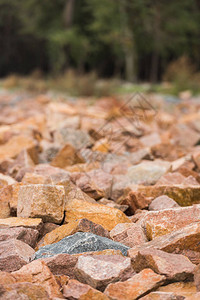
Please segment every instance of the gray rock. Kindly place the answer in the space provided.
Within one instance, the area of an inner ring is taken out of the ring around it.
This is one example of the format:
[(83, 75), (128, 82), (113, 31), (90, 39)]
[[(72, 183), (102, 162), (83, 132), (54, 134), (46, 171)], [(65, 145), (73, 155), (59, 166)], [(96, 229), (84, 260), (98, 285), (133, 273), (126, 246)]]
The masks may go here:
[(37, 251), (35, 255), (35, 259), (43, 258), (48, 257), (54, 256), (54, 255), (63, 253), (74, 254), (86, 252), (99, 251), (107, 249), (111, 249), (120, 250), (124, 254), (122, 255), (127, 255), (127, 251), (129, 247), (117, 242), (115, 242), (107, 238), (95, 235), (96, 234), (79, 232), (73, 235), (66, 237), (58, 242), (53, 244), (42, 247)]

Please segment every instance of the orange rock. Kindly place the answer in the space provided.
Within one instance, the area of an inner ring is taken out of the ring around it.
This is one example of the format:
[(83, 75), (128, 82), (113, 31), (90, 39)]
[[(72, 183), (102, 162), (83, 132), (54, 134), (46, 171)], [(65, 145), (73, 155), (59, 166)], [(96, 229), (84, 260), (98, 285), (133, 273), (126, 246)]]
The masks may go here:
[(42, 224), (42, 219), (38, 218), (27, 218), (13, 217), (9, 217), (11, 218), (0, 219), (0, 228), (15, 227), (23, 226), (24, 227), (29, 227), (34, 229), (41, 230), (43, 223)]
[(89, 285), (81, 283), (79, 281), (72, 279), (70, 279), (67, 285), (64, 286), (63, 291), (63, 295), (68, 299), (77, 299), (88, 300), (92, 299), (97, 300), (108, 300), (108, 297), (99, 291), (96, 290)]
[(118, 223), (129, 223), (131, 222), (122, 211), (119, 210), (114, 208), (110, 208), (104, 205), (102, 205), (94, 203), (83, 202), (82, 200), (75, 199), (71, 202), (66, 204), (65, 208), (66, 212), (65, 217), (65, 221), (66, 223), (77, 219), (81, 219), (85, 218), (97, 224), (102, 225), (105, 229), (110, 230), (114, 228)]
[(135, 275), (126, 281), (122, 282), (112, 283), (108, 285), (104, 293), (109, 297), (112, 299), (119, 300), (125, 300), (123, 299), (130, 300), (137, 299), (145, 294), (149, 291), (158, 287), (164, 282), (166, 276), (162, 276), (155, 273), (150, 269), (144, 269), (144, 270), (140, 272), (141, 273)]
[(35, 147), (35, 143), (33, 139), (29, 137), (24, 136), (20, 135), (22, 136), (15, 136), (10, 139), (6, 144), (0, 146), (0, 162), (1, 162), (8, 158), (12, 158), (16, 156), (24, 149), (32, 149)]
[(18, 196), (17, 215), (19, 217), (38, 217), (42, 218), (44, 222), (49, 222), (58, 223), (58, 224), (62, 222), (64, 215), (64, 207), (65, 191), (63, 186), (59, 185), (51, 185), (34, 184), (28, 185), (21, 186), (19, 192)]
[(44, 286), (50, 297), (62, 297), (62, 295), (59, 289), (59, 286), (54, 276), (51, 272), (50, 270), (44, 262), (39, 260), (36, 260), (22, 267), (19, 271), (12, 272), (12, 274), (17, 282), (25, 282), (23, 281), (30, 282), (36, 284), (40, 284)]
[(152, 211), (145, 215), (139, 222), (142, 226), (144, 229), (149, 240), (155, 239), (157, 237), (170, 233), (174, 231), (185, 227), (186, 226), (196, 222), (200, 222), (200, 205), (195, 205), (193, 206), (176, 208), (166, 209), (162, 211)]
[(179, 296), (182, 296), (186, 298), (184, 299), (191, 300), (198, 300), (200, 295), (200, 293), (197, 293), (196, 287), (195, 286), (193, 282), (179, 282), (175, 283), (172, 283), (165, 286), (160, 287), (159, 286), (158, 291), (163, 292), (172, 292)]
[(51, 165), (55, 167), (64, 168), (68, 166), (70, 166), (74, 164), (84, 162), (83, 158), (81, 159), (80, 155), (72, 145), (68, 144), (66, 144), (56, 155), (51, 162)]

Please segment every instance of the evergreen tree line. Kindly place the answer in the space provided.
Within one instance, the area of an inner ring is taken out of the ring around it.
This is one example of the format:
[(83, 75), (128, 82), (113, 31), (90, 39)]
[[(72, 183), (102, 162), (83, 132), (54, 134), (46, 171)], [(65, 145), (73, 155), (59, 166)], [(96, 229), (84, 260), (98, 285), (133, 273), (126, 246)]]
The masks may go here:
[(95, 70), (99, 76), (104, 77), (117, 76), (132, 82), (137, 80), (154, 81), (161, 80), (168, 65), (173, 61), (183, 56), (188, 57), (195, 65), (198, 71), (200, 67), (200, 0), (71, 0), (0, 0), (0, 77), (13, 73), (28, 74), (34, 70), (39, 69), (48, 74), (57, 75), (70, 68), (76, 69), (81, 73)]

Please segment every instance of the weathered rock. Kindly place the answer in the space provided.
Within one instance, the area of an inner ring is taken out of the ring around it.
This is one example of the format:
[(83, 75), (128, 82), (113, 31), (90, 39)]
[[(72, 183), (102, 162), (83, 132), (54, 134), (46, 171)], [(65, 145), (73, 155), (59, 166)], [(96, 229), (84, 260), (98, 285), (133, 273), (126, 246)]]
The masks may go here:
[(74, 148), (78, 150), (88, 146), (91, 145), (92, 141), (89, 135), (85, 132), (80, 130), (76, 130), (72, 128), (63, 128), (56, 132), (55, 131), (54, 138), (55, 142), (63, 144), (63, 145), (67, 143), (71, 144)]
[(59, 226), (58, 224), (50, 223), (44, 223), (43, 226), (41, 233), (40, 233), (43, 238), (45, 235), (59, 227)]
[(0, 162), (2, 162), (6, 159), (11, 158), (13, 158), (19, 154), (22, 150), (27, 149), (30, 151), (35, 148), (35, 143), (33, 139), (29, 137), (21, 135), (17, 135), (19, 136), (14, 136), (5, 144), (0, 146)]
[(140, 221), (141, 226), (145, 229), (148, 239), (153, 239), (159, 236), (161, 236), (182, 228), (192, 223), (199, 222), (200, 222), (200, 205), (194, 205), (194, 206), (175, 208), (170, 209), (166, 209), (162, 211), (154, 211), (150, 212), (146, 215)]
[(200, 249), (199, 241), (200, 235), (200, 222), (194, 223), (178, 230), (162, 236), (158, 237), (153, 240), (142, 245), (136, 246), (128, 250), (128, 255), (134, 260), (139, 251), (146, 249), (153, 248), (151, 247), (170, 253), (182, 254), (188, 257), (194, 264), (200, 263), (200, 253), (199, 255)]
[(160, 135), (158, 133), (154, 132), (154, 133), (144, 136), (141, 138), (140, 139), (140, 140), (144, 146), (152, 147), (153, 146), (161, 143)]
[(109, 297), (112, 299), (121, 300), (125, 300), (123, 299), (130, 300), (137, 299), (142, 296), (154, 289), (160, 286), (164, 281), (166, 276), (162, 276), (155, 273), (150, 269), (144, 269), (144, 270), (140, 272), (141, 273), (135, 275), (126, 281), (122, 282), (112, 283), (108, 285), (104, 293)]
[[(147, 197), (143, 192), (132, 191), (131, 188), (128, 188), (126, 192), (124, 193), (128, 195), (123, 196), (117, 200), (118, 203), (122, 205), (128, 205), (129, 207), (126, 212), (130, 214), (130, 215), (135, 214), (136, 210), (141, 209), (148, 208), (149, 204), (152, 202), (153, 198), (151, 195), (151, 197)], [(137, 189), (135, 186), (133, 187), (136, 189)]]
[(51, 298), (56, 297), (62, 297), (62, 295), (60, 291), (59, 290), (59, 286), (54, 276), (51, 272), (47, 266), (43, 261), (38, 260), (30, 263), (25, 266), (24, 266), (19, 270), (12, 273), (12, 274), (17, 282), (31, 282), (35, 284), (40, 284), (45, 287), (46, 290)]
[(162, 195), (166, 195), (171, 198), (175, 201), (181, 206), (187, 206), (200, 203), (199, 202), (200, 188), (200, 186), (194, 185), (186, 185), (188, 186), (180, 185), (164, 185), (160, 186), (154, 185), (156, 186), (138, 186), (137, 191), (137, 193), (135, 193), (135, 196), (138, 200), (142, 196), (155, 198)]
[(5, 175), (1, 173), (0, 174), (0, 180), (2, 180), (6, 182), (8, 184), (6, 185), (11, 185), (16, 183), (16, 182), (12, 177)]
[(28, 282), (24, 282), (22, 283), (17, 283), (6, 285), (5, 284), (1, 290), (1, 292), (0, 299), (5, 300), (13, 300), (11, 299), (20, 300), (33, 300), (37, 299), (44, 300), (50, 300), (50, 298), (46, 290), (43, 286), (36, 284), (35, 284)]
[(91, 221), (104, 227), (105, 229), (110, 230), (114, 228), (118, 223), (129, 223), (130, 221), (126, 215), (121, 211), (117, 209), (107, 207), (107, 206), (94, 203), (83, 202), (82, 200), (74, 199), (73, 201), (66, 203), (65, 208), (66, 211), (65, 216), (65, 222), (70, 222), (79, 219), (81, 219), (85, 218)]
[(9, 240), (10, 239), (15, 239), (20, 240), (25, 243), (34, 248), (38, 239), (39, 235), (39, 232), (36, 230), (31, 228), (17, 227), (13, 227), (13, 228), (6, 229), (8, 228), (2, 229), (0, 229), (0, 242)]
[(152, 161), (154, 162), (149, 161), (145, 161), (137, 165), (130, 167), (127, 174), (133, 184), (144, 184), (148, 185), (156, 183), (160, 177), (164, 174), (169, 170), (171, 165), (169, 162), (159, 161)]
[(95, 169), (88, 172), (72, 173), (71, 177), (72, 181), (76, 183), (77, 186), (91, 197), (97, 200), (103, 197), (108, 198), (110, 197), (111, 189), (113, 178), (113, 176), (105, 172), (101, 169)]
[(198, 265), (197, 265), (194, 271), (194, 280), (197, 290), (200, 291), (200, 264)]
[(80, 299), (85, 300), (90, 299), (103, 300), (108, 300), (108, 297), (99, 291), (96, 290), (89, 285), (81, 283), (79, 281), (72, 279), (70, 279), (67, 285), (64, 286), (63, 290), (63, 294), (65, 298), (70, 299)]
[(184, 147), (189, 147), (193, 146), (198, 143), (199, 139), (200, 141), (200, 137), (199, 133), (198, 133), (186, 125), (184, 124), (175, 124), (171, 129), (171, 137), (174, 143), (178, 145), (180, 145)]
[(34, 256), (35, 252), (30, 246), (19, 240), (14, 239), (10, 239), (10, 240), (0, 242), (0, 270), (3, 271), (8, 271), (8, 272), (17, 270), (21, 268), (24, 265), (30, 262), (30, 261)]
[(184, 296), (176, 295), (175, 293), (171, 292), (163, 292), (155, 291), (157, 292), (152, 292), (145, 296), (139, 299), (146, 300), (184, 300), (185, 298)]
[(51, 257), (49, 257), (42, 259), (49, 268), (54, 275), (60, 275), (60, 274), (69, 276), (71, 278), (75, 278), (74, 272), (75, 266), (78, 260), (78, 257), (74, 255), (72, 255), (65, 253), (61, 253), (63, 254), (58, 254)]
[(54, 230), (49, 233), (46, 234), (43, 239), (39, 242), (38, 247), (41, 247), (50, 244), (55, 243), (59, 241), (67, 236), (69, 236), (77, 232), (90, 232), (95, 234), (101, 236), (109, 238), (110, 236), (108, 231), (104, 229), (101, 225), (96, 224), (86, 219), (83, 219), (75, 221), (69, 223), (65, 225), (60, 226)]
[(175, 208), (180, 206), (172, 199), (165, 195), (162, 196), (160, 196), (154, 199), (149, 206), (149, 210), (152, 211), (158, 211), (166, 209)]
[(64, 215), (64, 204), (65, 192), (64, 187), (56, 185), (36, 185), (28, 185), (20, 187), (19, 194), (17, 210), (17, 217), (32, 217), (41, 218), (45, 222), (61, 223), (63, 219)]
[(60, 150), (55, 156), (51, 162), (51, 165), (55, 167), (64, 168), (71, 165), (84, 162), (80, 155), (72, 145), (68, 144), (67, 144), (62, 148)]
[(131, 264), (131, 260), (122, 256), (114, 255), (99, 255), (95, 256), (79, 256), (77, 264), (75, 268), (75, 273), (78, 280), (91, 286), (102, 291), (103, 291), (108, 284), (112, 282), (121, 281), (125, 280), (131, 277), (134, 273)]
[(121, 250), (125, 256), (129, 247), (119, 243), (111, 241), (111, 240), (106, 238), (95, 235), (91, 233), (83, 233), (79, 232), (71, 236), (67, 237), (56, 243), (42, 247), (36, 252), (36, 259), (41, 258), (50, 257), (57, 254), (64, 253), (72, 254), (85, 252), (92, 251), (98, 251), (106, 249), (112, 249)]
[(11, 188), (12, 190), (11, 186), (5, 186), (5, 187), (0, 189), (0, 218), (8, 218), (10, 215), (10, 209), (9, 202), (11, 198)]
[(167, 253), (163, 251), (153, 248), (149, 249), (139, 251), (136, 257), (132, 260), (132, 264), (135, 271), (139, 272), (146, 268), (150, 268), (155, 272), (162, 275), (165, 275), (167, 279), (174, 281), (178, 281), (191, 280), (193, 279), (193, 274), (195, 266), (188, 258), (184, 256), (179, 254), (175, 254)]
[(162, 286), (158, 288), (158, 291), (161, 292), (172, 292), (179, 296), (186, 297), (183, 299), (192, 300), (198, 300), (200, 295), (200, 293), (197, 293), (196, 287), (195, 286), (193, 282), (175, 282), (177, 283), (172, 283), (165, 286)]
[(64, 183), (62, 181), (58, 183), (65, 186), (65, 196), (66, 194), (65, 204), (66, 204), (74, 200), (75, 199), (83, 200), (88, 202), (95, 203), (96, 203), (96, 201), (85, 193), (79, 188), (75, 185), (69, 180)]
[(128, 205), (122, 205), (118, 204), (111, 200), (105, 199), (107, 198), (103, 198), (99, 200), (98, 203), (98, 204), (102, 204), (107, 206), (109, 207), (116, 208), (122, 211), (123, 212), (124, 212), (128, 209)]
[(177, 172), (171, 173), (170, 172), (164, 175), (157, 181), (156, 185), (177, 185), (181, 184), (186, 186), (189, 185), (199, 185), (199, 184), (196, 179), (192, 176), (191, 175), (187, 177), (183, 176), (182, 174)]
[(21, 227), (21, 226), (24, 227), (31, 228), (35, 229), (39, 231), (41, 230), (43, 226), (42, 219), (38, 218), (26, 218), (16, 217), (12, 217), (10, 218), (0, 219), (0, 228), (4, 228)]
[(119, 242), (127, 246), (131, 247), (142, 244), (148, 241), (146, 235), (145, 235), (143, 230), (139, 225), (135, 224), (126, 223), (122, 223), (117, 225), (110, 231), (110, 236), (114, 241)]

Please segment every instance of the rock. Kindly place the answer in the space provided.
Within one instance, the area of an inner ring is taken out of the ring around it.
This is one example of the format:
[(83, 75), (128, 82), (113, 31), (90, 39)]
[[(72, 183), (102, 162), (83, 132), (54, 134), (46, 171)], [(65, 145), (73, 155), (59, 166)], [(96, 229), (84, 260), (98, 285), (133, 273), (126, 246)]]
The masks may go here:
[(51, 272), (47, 266), (43, 261), (37, 260), (38, 261), (33, 261), (25, 266), (24, 266), (19, 270), (12, 273), (17, 282), (22, 281), (20, 282), (26, 281), (31, 282), (35, 284), (40, 284), (44, 286), (50, 297), (50, 298), (57, 297), (62, 297), (62, 295), (60, 291), (59, 290), (59, 286), (54, 276)]
[(103, 291), (109, 283), (127, 279), (134, 274), (131, 264), (131, 260), (122, 256), (114, 255), (98, 255), (96, 256), (80, 256), (77, 263), (75, 268), (75, 272), (77, 279), (83, 283), (89, 284), (92, 287)]
[(0, 189), (0, 218), (8, 218), (10, 215), (10, 209), (9, 202), (12, 196), (11, 195), (12, 191), (11, 193), (12, 189), (11, 186), (5, 186), (5, 187)]
[(67, 144), (62, 148), (61, 148), (52, 160), (51, 163), (51, 165), (55, 167), (64, 168), (71, 165), (84, 162), (83, 157), (82, 159), (80, 155), (73, 146), (69, 144)]
[(119, 223), (121, 224), (117, 224), (110, 232), (110, 236), (114, 241), (119, 242), (129, 247), (133, 247), (133, 246), (142, 244), (146, 242), (147, 242), (147, 238), (143, 230), (140, 226), (136, 224), (126, 223)]
[(155, 291), (157, 292), (152, 292), (145, 296), (139, 299), (144, 300), (184, 300), (185, 298), (184, 296), (176, 295), (175, 293), (171, 292), (163, 292)]
[(45, 222), (61, 223), (63, 219), (64, 215), (64, 205), (65, 191), (63, 186), (53, 185), (42, 185), (39, 184), (35, 185), (27, 185), (20, 187), (19, 194), (17, 210), (17, 217), (32, 217), (41, 218)]
[(9, 240), (11, 239), (15, 239), (20, 240), (25, 243), (34, 248), (38, 239), (39, 235), (39, 232), (36, 230), (31, 228), (17, 227), (12, 227), (14, 228), (10, 228), (0, 229), (0, 242)]
[(164, 175), (157, 181), (156, 185), (180, 185), (178, 184), (187, 185), (199, 185), (199, 184), (194, 177), (190, 175), (191, 176), (186, 177), (181, 174), (182, 173), (177, 172), (171, 173), (170, 172)]
[(121, 300), (125, 300), (123, 299), (130, 300), (137, 299), (142, 296), (154, 289), (160, 286), (164, 281), (166, 276), (162, 276), (155, 273), (150, 269), (144, 269), (144, 270), (140, 272), (141, 273), (135, 275), (126, 281), (122, 282), (112, 283), (108, 285), (104, 293), (109, 297), (112, 299)]
[(194, 263), (200, 263), (200, 246), (198, 242), (200, 237), (200, 222), (194, 223), (177, 230), (165, 235), (158, 237), (153, 240), (142, 245), (136, 246), (128, 250), (128, 256), (134, 259), (138, 252), (145, 249), (154, 248), (170, 253), (182, 254), (186, 256)]
[(50, 298), (47, 292), (43, 286), (36, 284), (35, 284), (28, 282), (24, 282), (22, 283), (18, 283), (6, 285), (3, 286), (3, 290), (2, 288), (1, 291), (0, 299), (5, 300), (14, 300), (12, 299), (19, 300), (33, 300), (37, 299), (44, 300), (50, 300)]
[(43, 239), (39, 242), (38, 247), (41, 247), (50, 244), (55, 243), (59, 241), (67, 236), (71, 235), (77, 232), (90, 232), (96, 234), (96, 235), (105, 237), (109, 238), (110, 236), (108, 231), (104, 229), (101, 225), (96, 224), (86, 219), (83, 219), (72, 222), (71, 222), (65, 225), (60, 226), (54, 230), (49, 233), (46, 234)]
[(17, 270), (23, 266), (24, 265), (30, 262), (30, 261), (34, 256), (35, 252), (30, 246), (19, 240), (14, 239), (10, 239), (5, 241), (0, 242), (0, 270), (3, 271), (7, 271), (9, 272)]
[[(146, 193), (140, 192), (129, 190), (132, 188), (128, 188), (127, 194), (124, 198), (123, 196), (117, 200), (118, 203), (122, 205), (128, 205), (129, 207), (126, 212), (130, 215), (135, 214), (135, 212), (139, 209), (149, 208), (148, 207), (151, 202), (152, 202), (153, 198), (154, 197), (146, 197), (145, 194)], [(135, 186), (134, 187), (135, 189)]]
[(94, 289), (89, 285), (81, 283), (79, 281), (72, 279), (70, 279), (67, 285), (64, 286), (63, 290), (63, 294), (65, 298), (70, 299), (81, 299), (88, 300), (92, 299), (101, 300), (108, 300), (107, 296), (102, 293), (101, 292)]
[(83, 191), (86, 193), (91, 197), (97, 200), (103, 197), (108, 198), (110, 197), (111, 188), (113, 179), (113, 176), (105, 172), (101, 169), (95, 169), (85, 173), (80, 171), (80, 173), (72, 173), (71, 178), (74, 183)]
[(161, 143), (160, 135), (159, 134), (155, 132), (155, 133), (150, 134), (142, 137), (141, 139), (140, 137), (140, 143), (141, 141), (143, 145), (146, 146), (151, 147)]
[(49, 257), (42, 259), (49, 268), (54, 275), (60, 275), (60, 274), (69, 276), (71, 278), (75, 278), (74, 272), (75, 266), (78, 260), (78, 257), (74, 255), (72, 255), (65, 253), (61, 253), (63, 254), (58, 254), (51, 257)]
[(124, 212), (128, 209), (128, 205), (122, 205), (118, 204), (111, 200), (105, 199), (107, 198), (103, 198), (99, 200), (98, 203), (98, 204), (102, 204), (107, 206), (109, 207), (116, 208), (122, 211), (123, 212)]
[(177, 283), (173, 283), (163, 286), (159, 287), (158, 290), (160, 292), (172, 292), (179, 296), (186, 297), (183, 299), (192, 300), (198, 300), (200, 295), (200, 293), (197, 293), (197, 291), (195, 286), (193, 282), (175, 282)]
[(200, 203), (199, 199), (200, 191), (200, 186), (194, 185), (186, 185), (188, 186), (180, 185), (165, 185), (159, 186), (155, 185), (153, 186), (138, 186), (137, 191), (136, 193), (132, 192), (133, 193), (134, 193), (136, 198), (139, 199), (143, 196), (144, 197), (148, 199), (149, 198), (155, 198), (162, 195), (166, 195), (171, 198), (175, 201), (181, 206), (189, 206), (191, 205)]
[(169, 171), (170, 167), (171, 164), (169, 162), (159, 161), (152, 161), (154, 162), (148, 161), (146, 161), (131, 167), (129, 167), (128, 172), (127, 174), (133, 184), (143, 184), (147, 185), (154, 184), (158, 181), (160, 177), (168, 171)]
[(26, 149), (32, 152), (35, 147), (35, 141), (31, 138), (26, 136), (20, 135), (17, 136), (13, 136), (6, 144), (2, 145), (0, 145), (0, 162), (2, 162), (7, 159), (9, 158), (13, 158), (19, 154), (22, 150)]
[(104, 229), (108, 230), (108, 231), (112, 229), (119, 223), (130, 223), (130, 221), (126, 215), (121, 211), (117, 209), (107, 207), (107, 206), (94, 203), (83, 202), (82, 200), (74, 199), (74, 200), (68, 203), (66, 203), (65, 208), (66, 212), (65, 213), (65, 223), (70, 222), (78, 219), (82, 219), (85, 218), (97, 224), (101, 225)]
[(172, 199), (165, 195), (162, 196), (160, 196), (154, 199), (149, 206), (149, 210), (152, 211), (158, 211), (166, 209), (175, 208), (180, 206)]
[(150, 249), (142, 250), (138, 252), (137, 256), (132, 260), (132, 264), (135, 271), (139, 272), (146, 268), (150, 268), (155, 272), (161, 275), (165, 275), (168, 280), (176, 281), (193, 280), (193, 274), (195, 266), (188, 258), (184, 256), (179, 254), (175, 254), (167, 253), (163, 251), (153, 248)]
[(200, 264), (198, 265), (197, 265), (194, 271), (194, 281), (198, 292), (199, 290), (200, 292)]
[(185, 148), (195, 146), (193, 145), (197, 144), (200, 139), (200, 137), (199, 133), (198, 133), (186, 125), (184, 124), (177, 124), (173, 126), (172, 126), (170, 131), (171, 135), (171, 138), (174, 144), (179, 145), (185, 147)]
[(65, 182), (65, 185), (63, 182), (59, 182), (59, 184), (64, 185), (65, 189), (65, 196), (66, 194), (65, 204), (67, 204), (75, 199), (83, 200), (87, 202), (96, 203), (96, 201), (85, 193), (79, 188), (75, 185), (69, 180)]
[(21, 226), (24, 227), (31, 228), (35, 229), (39, 231), (41, 230), (43, 226), (42, 219), (38, 218), (28, 218), (14, 217), (10, 217), (12, 218), (0, 219), (0, 228), (4, 228), (21, 227)]
[(59, 227), (59, 225), (52, 223), (44, 223), (43, 226), (41, 234), (42, 238), (43, 237), (50, 232), (54, 230)]
[(91, 255), (89, 256), (103, 255), (107, 255), (105, 256), (112, 255), (122, 255), (121, 251), (119, 250), (107, 249), (105, 250), (93, 252), (85, 252), (71, 255), (66, 253), (54, 255), (54, 256), (42, 259), (47, 265), (51, 271), (54, 275), (58, 275), (62, 274), (63, 275), (68, 276), (71, 278), (76, 278), (74, 274), (74, 272), (75, 266), (78, 260), (79, 256), (86, 256)]
[(54, 139), (56, 143), (61, 144), (59, 143), (64, 144), (68, 143), (70, 144), (77, 150), (81, 149), (90, 145), (91, 145), (92, 141), (90, 137), (86, 132), (79, 130), (78, 130), (71, 128), (63, 128), (54, 133)]
[(155, 238), (169, 233), (179, 229), (183, 228), (191, 223), (200, 222), (200, 205), (195, 205), (193, 206), (176, 208), (166, 209), (162, 211), (152, 211), (145, 215), (140, 221), (141, 226), (144, 228), (147, 236), (150, 240)]
[(57, 254), (63, 253), (74, 254), (91, 251), (98, 251), (106, 249), (112, 249), (121, 250), (124, 255), (126, 255), (129, 248), (129, 247), (119, 243), (111, 241), (111, 240), (106, 238), (95, 235), (91, 233), (85, 233), (79, 232), (71, 236), (65, 238), (56, 243), (42, 247), (36, 252), (36, 259), (41, 258), (50, 257)]
[(16, 181), (11, 177), (0, 173), (0, 180), (2, 180), (6, 182), (8, 184), (6, 185), (11, 185), (16, 183)]

